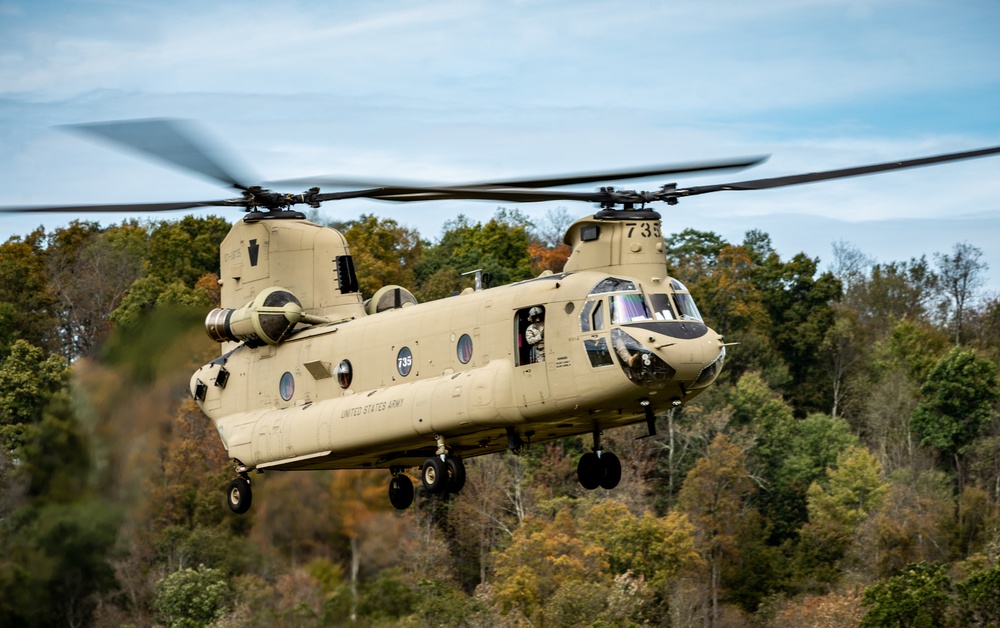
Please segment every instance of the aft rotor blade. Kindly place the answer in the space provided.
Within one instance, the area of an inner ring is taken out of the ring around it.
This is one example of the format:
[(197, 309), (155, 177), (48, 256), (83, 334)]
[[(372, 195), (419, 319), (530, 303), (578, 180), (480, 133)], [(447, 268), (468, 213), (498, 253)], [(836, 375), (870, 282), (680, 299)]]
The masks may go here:
[(249, 187), (242, 182), (212, 154), (195, 139), (199, 134), (189, 122), (173, 119), (140, 119), (72, 125), (68, 125), (64, 128), (88, 134), (208, 177), (241, 190), (245, 190)]
[(866, 166), (746, 181), (724, 184), (679, 188), (672, 194), (675, 198), (719, 191), (738, 190), (758, 190), (789, 186), (827, 180), (853, 177), (895, 170), (913, 168), (945, 162), (969, 159), (1000, 154), (1000, 146), (902, 161), (890, 162)]
[(553, 187), (677, 174), (693, 174), (703, 172), (713, 172), (742, 169), (757, 165), (767, 160), (768, 156), (749, 157), (715, 161), (695, 162), (648, 167), (639, 169), (631, 169), (547, 176), (537, 178), (441, 185), (411, 181), (398, 180), (394, 181), (370, 181), (339, 177), (322, 177), (293, 179), (266, 182), (270, 185), (313, 185), (333, 187), (406, 188), (415, 190), (422, 188), (439, 190), (446, 189), (509, 188), (534, 188)]
[(53, 213), (76, 212), (112, 213), (153, 212), (162, 212), (209, 206), (239, 206), (240, 198), (230, 200), (204, 201), (165, 203), (83, 205), (39, 206), (0, 207), (0, 213)]

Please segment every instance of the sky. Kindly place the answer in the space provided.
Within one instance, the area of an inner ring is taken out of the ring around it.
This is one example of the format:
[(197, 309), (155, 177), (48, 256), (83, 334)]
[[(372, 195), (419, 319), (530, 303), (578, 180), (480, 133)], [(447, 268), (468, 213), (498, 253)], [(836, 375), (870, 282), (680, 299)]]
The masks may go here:
[[(280, 1), (0, 0), (0, 206), (185, 201), (226, 198), (233, 195), (220, 184), (68, 132), (61, 125), (155, 117), (195, 120), (206, 142), (249, 182), (324, 175), (379, 181), (422, 180), (438, 183), (492, 180), (770, 154), (767, 163), (743, 172), (630, 182), (625, 188), (654, 189), (665, 183), (703, 185), (877, 163), (1000, 145), (1000, 3), (995, 0), (696, 0), (605, 2), (586, 0)], [(961, 241), (980, 248), (988, 265), (986, 291), (1000, 292), (1000, 156), (914, 170), (765, 191), (719, 192), (659, 206), (667, 233), (689, 228), (714, 231), (737, 244), (749, 228), (765, 230), (784, 259), (803, 251), (829, 267), (835, 242), (848, 242), (882, 263), (948, 252)], [(356, 199), (323, 205), (322, 215), (347, 221), (367, 213), (396, 220), (434, 241), (446, 221), (460, 214), (486, 221), (495, 213), (497, 202), (391, 203)], [(42, 226), (50, 230), (78, 218), (117, 223), (122, 215), (0, 214), (0, 242)], [(559, 206), (580, 217), (594, 212), (590, 204), (568, 203), (511, 205), (538, 222)], [(238, 220), (236, 210), (195, 210)], [(183, 211), (140, 218), (180, 218)]]

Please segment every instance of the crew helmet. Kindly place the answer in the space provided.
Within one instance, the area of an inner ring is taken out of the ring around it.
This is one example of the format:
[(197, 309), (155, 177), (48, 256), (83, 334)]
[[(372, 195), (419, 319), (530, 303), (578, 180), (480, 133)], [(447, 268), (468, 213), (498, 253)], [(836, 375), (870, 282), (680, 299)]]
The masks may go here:
[(536, 306), (529, 309), (529, 318), (542, 317), (543, 313), (541, 308)]

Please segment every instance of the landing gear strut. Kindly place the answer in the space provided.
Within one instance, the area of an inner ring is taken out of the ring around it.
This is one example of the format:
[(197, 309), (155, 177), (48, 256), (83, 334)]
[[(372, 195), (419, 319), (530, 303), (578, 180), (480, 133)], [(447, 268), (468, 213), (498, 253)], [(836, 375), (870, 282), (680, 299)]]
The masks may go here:
[[(442, 436), (437, 438), (438, 446), (436, 453), (425, 461), (421, 467), (420, 474), (421, 483), (426, 491), (431, 494), (459, 493), (466, 483), (466, 470), (463, 460), (456, 456), (449, 455)], [(390, 481), (388, 493), (391, 504), (398, 510), (404, 510), (412, 504), (414, 496), (414, 486), (410, 478), (403, 473), (405, 467), (391, 467), (392, 477)]]
[(603, 451), (600, 442), (601, 431), (595, 427), (594, 434), (594, 451), (584, 454), (581, 458), (578, 465), (578, 478), (581, 485), (588, 490), (595, 490), (598, 486), (609, 490), (615, 488), (620, 482), (622, 469), (620, 461), (614, 453)]
[(464, 486), (466, 479), (465, 465), (461, 458), (447, 455), (437, 455), (426, 460), (421, 469), (421, 477), (424, 488), (430, 494), (453, 493), (459, 493)]

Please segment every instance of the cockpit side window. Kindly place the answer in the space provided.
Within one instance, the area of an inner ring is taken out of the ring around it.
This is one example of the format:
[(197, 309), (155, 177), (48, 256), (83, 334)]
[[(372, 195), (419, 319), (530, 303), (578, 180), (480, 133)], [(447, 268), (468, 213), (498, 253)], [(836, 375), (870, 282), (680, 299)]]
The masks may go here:
[(631, 294), (612, 295), (608, 297), (611, 320), (611, 324), (622, 324), (637, 321), (647, 321), (652, 320), (652, 316), (646, 303), (641, 294), (635, 293)]
[(582, 308), (580, 316), (580, 324), (582, 333), (591, 331), (591, 315), (596, 302), (594, 301), (587, 301)]
[(603, 301), (597, 301), (594, 310), (592, 318), (593, 326), (593, 330), (597, 331), (605, 329), (603, 306)]

